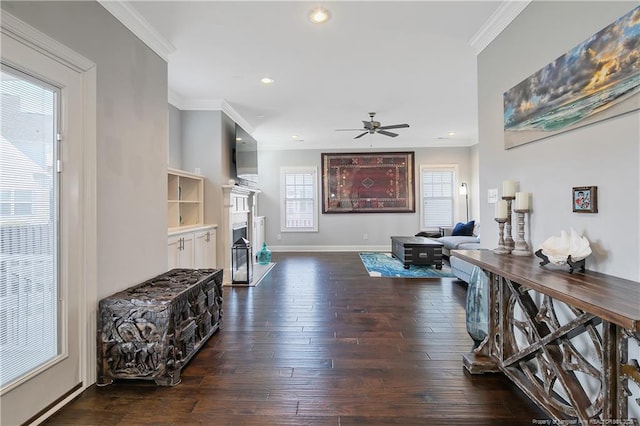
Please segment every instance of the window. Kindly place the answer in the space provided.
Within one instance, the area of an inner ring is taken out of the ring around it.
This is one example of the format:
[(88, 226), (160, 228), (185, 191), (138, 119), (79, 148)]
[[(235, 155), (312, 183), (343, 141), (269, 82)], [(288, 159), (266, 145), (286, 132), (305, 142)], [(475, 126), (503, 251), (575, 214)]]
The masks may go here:
[[(27, 216), (32, 214), (32, 190), (22, 190), (18, 189), (12, 190), (1, 189), (0, 192), (0, 213), (3, 218), (6, 218), (10, 216)], [(1, 183), (0, 187), (2, 187)]]
[(317, 177), (317, 169), (313, 167), (290, 168), (281, 168), (281, 232), (318, 232), (318, 212)]
[(453, 226), (454, 218), (455, 177), (456, 171), (454, 167), (443, 167), (421, 166), (420, 170), (421, 188), (421, 229), (430, 229), (448, 226)]
[(0, 372), (0, 386), (4, 386), (59, 354), (60, 350), (58, 330), (58, 271), (57, 224), (58, 220), (57, 199), (58, 177), (53, 166), (57, 154), (55, 138), (59, 105), (59, 90), (3, 65), (0, 75), (0, 90), (3, 102), (0, 118), (2, 123), (0, 151), (1, 164), (0, 183), (0, 234), (2, 238), (2, 259), (0, 263), (0, 356), (3, 360)]

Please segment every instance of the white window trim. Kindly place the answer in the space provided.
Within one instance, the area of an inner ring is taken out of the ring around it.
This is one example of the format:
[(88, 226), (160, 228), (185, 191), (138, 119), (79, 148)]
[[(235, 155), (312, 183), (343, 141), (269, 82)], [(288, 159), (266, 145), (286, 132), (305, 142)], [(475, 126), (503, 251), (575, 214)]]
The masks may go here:
[[(296, 166), (292, 167), (280, 167), (280, 232), (285, 233), (318, 232), (319, 210), (319, 195), (318, 172), (318, 168), (314, 166)], [(313, 212), (314, 216), (313, 221), (313, 227), (307, 228), (287, 228), (285, 222), (286, 217), (285, 206), (285, 175), (288, 173), (309, 173), (313, 175), (314, 181), (314, 195)]]
[(429, 229), (423, 229), (424, 217), (424, 188), (422, 176), (425, 170), (430, 171), (453, 171), (454, 175), (453, 208), (453, 225), (460, 220), (460, 214), (459, 210), (461, 205), (460, 196), (458, 189), (459, 185), (459, 168), (458, 164), (421, 164), (419, 168), (420, 173), (418, 177), (420, 183), (419, 200), (419, 213), (420, 231), (426, 231)]

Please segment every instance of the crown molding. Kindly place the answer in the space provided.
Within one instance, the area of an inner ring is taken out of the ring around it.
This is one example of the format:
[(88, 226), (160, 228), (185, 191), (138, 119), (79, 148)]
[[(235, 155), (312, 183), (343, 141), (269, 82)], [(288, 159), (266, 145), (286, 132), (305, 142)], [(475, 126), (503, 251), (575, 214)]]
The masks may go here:
[(101, 5), (117, 19), (144, 43), (164, 60), (168, 62), (168, 56), (176, 50), (174, 46), (155, 30), (129, 2), (125, 0), (97, 0)]
[(190, 109), (185, 107), (187, 103), (185, 99), (180, 95), (170, 89), (168, 89), (168, 103), (181, 110)]
[(1, 33), (17, 41), (28, 46), (54, 60), (77, 72), (85, 72), (96, 66), (93, 62), (64, 45), (7, 12), (3, 10), (0, 16), (1, 20)]
[(254, 132), (254, 128), (224, 99), (186, 99), (172, 90), (168, 90), (168, 102), (175, 107), (182, 111), (186, 110), (203, 111), (222, 111), (236, 123), (242, 127), (247, 133), (251, 134)]
[(477, 55), (481, 53), (518, 15), (530, 4), (532, 0), (507, 0), (502, 3), (469, 41), (469, 45), (474, 49)]
[(248, 133), (252, 135), (255, 129), (224, 99), (221, 102), (221, 110)]

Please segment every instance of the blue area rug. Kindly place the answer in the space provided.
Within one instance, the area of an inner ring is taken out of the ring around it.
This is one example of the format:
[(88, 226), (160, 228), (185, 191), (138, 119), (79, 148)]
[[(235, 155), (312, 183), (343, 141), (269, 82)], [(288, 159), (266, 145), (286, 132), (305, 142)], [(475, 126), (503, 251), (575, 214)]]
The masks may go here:
[(373, 277), (392, 277), (415, 278), (431, 278), (454, 277), (448, 264), (444, 263), (442, 269), (437, 269), (433, 266), (417, 266), (413, 265), (408, 269), (404, 269), (403, 263), (389, 253), (359, 253), (361, 259), (370, 276)]

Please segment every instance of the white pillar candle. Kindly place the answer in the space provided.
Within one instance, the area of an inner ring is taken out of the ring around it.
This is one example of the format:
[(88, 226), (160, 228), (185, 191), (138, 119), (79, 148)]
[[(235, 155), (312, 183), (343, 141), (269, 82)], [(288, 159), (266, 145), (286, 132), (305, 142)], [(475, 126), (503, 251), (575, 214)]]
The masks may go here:
[(529, 210), (529, 199), (530, 193), (526, 192), (517, 192), (515, 195), (515, 209), (518, 210)]
[(516, 188), (516, 182), (513, 180), (507, 180), (503, 181), (503, 191), (502, 196), (507, 197), (513, 197), (515, 196)]
[(498, 219), (507, 219), (508, 215), (508, 210), (507, 201), (505, 200), (500, 200), (496, 202), (495, 211), (495, 218)]

